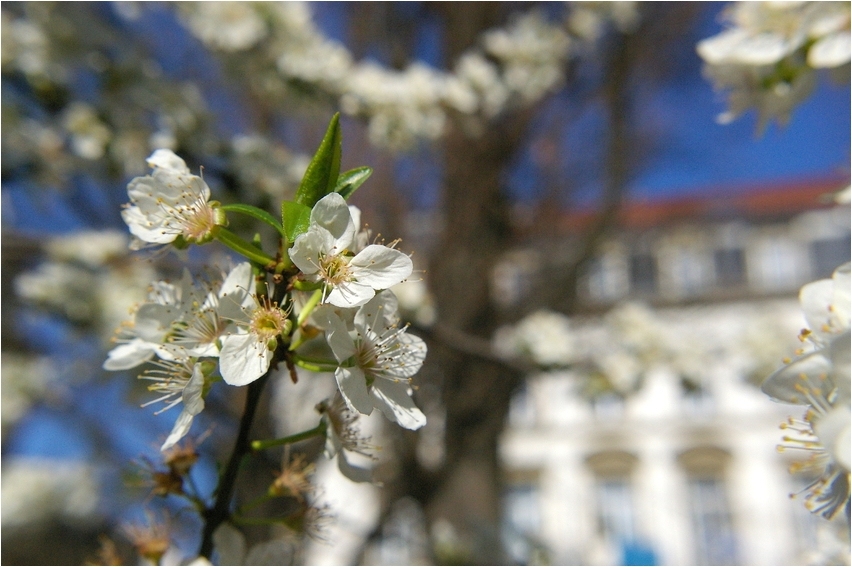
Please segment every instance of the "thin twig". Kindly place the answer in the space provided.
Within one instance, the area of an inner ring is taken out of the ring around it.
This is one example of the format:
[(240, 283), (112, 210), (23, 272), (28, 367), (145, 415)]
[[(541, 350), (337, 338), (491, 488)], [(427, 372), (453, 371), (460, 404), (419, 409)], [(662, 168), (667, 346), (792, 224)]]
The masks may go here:
[(213, 550), (213, 535), (215, 531), (230, 515), (230, 506), (237, 476), (241, 462), (246, 455), (251, 452), (249, 437), (252, 424), (261, 394), (272, 370), (272, 368), (260, 378), (248, 385), (245, 407), (235, 445), (225, 470), (221, 477), (214, 506), (204, 511), (203, 516), (205, 521), (199, 555), (209, 559)]

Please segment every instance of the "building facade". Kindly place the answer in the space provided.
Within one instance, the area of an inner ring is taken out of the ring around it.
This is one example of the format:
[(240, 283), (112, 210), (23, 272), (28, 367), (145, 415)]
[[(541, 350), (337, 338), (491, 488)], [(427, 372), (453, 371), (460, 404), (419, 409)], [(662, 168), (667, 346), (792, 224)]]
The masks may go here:
[[(675, 364), (651, 364), (643, 369), (641, 385), (627, 395), (617, 392), (586, 394), (584, 369), (545, 373), (532, 377), (515, 398), (501, 448), (507, 479), (505, 537), (509, 554), (519, 563), (662, 565), (777, 565), (829, 561), (848, 552), (848, 529), (845, 518), (831, 523), (812, 516), (792, 494), (805, 488), (809, 479), (790, 475), (788, 469), (799, 455), (775, 450), (783, 434), (778, 425), (790, 416), (801, 417), (803, 408), (772, 403), (755, 385), (769, 371), (755, 362), (776, 336), (794, 338), (804, 324), (796, 296), (801, 284), (830, 276), (834, 268), (849, 260), (850, 240), (849, 209), (828, 204), (821, 195), (840, 187), (824, 182), (755, 190), (734, 199), (703, 198), (632, 206), (625, 213), (623, 228), (607, 240), (583, 277), (578, 290), (581, 312), (600, 313), (625, 300), (640, 300), (652, 306), (661, 326), (688, 352), (692, 346), (702, 356), (690, 378)], [(537, 249), (516, 252), (512, 262), (501, 268), (501, 282), (523, 282), (538, 277)], [(597, 323), (590, 319), (581, 332), (592, 332)], [(759, 323), (773, 332), (755, 336)]]

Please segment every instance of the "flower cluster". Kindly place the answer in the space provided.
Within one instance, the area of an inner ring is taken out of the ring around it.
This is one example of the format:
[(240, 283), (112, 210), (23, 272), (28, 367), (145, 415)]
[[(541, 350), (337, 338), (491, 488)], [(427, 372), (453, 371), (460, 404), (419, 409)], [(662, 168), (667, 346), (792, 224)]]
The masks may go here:
[(848, 2), (739, 2), (729, 7), (725, 15), (731, 26), (717, 35), (699, 42), (696, 50), (706, 63), (705, 72), (719, 90), (729, 90), (728, 110), (719, 117), (719, 122), (728, 123), (750, 108), (757, 108), (759, 115), (759, 127), (761, 131), (772, 118), (786, 123), (793, 108), (808, 96), (816, 83), (816, 69), (836, 69), (850, 62), (850, 7)]
[(805, 470), (816, 474), (819, 478), (806, 488), (806, 507), (830, 520), (849, 508), (850, 494), (850, 263), (837, 268), (832, 278), (806, 284), (800, 291), (800, 301), (808, 326), (800, 335), (803, 347), (795, 358), (766, 379), (761, 389), (775, 401), (808, 406), (802, 419), (792, 418), (781, 427), (787, 432), (778, 450), (789, 448), (805, 450), (810, 454), (807, 459), (794, 465), (794, 470)]
[(191, 32), (212, 48), (226, 54), (239, 54), (251, 49), (264, 54), (281, 79), (314, 89), (338, 100), (344, 113), (366, 119), (371, 142), (384, 147), (407, 149), (420, 140), (434, 140), (443, 135), (449, 115), (462, 114), (471, 122), (490, 119), (509, 109), (533, 104), (562, 84), (568, 61), (576, 54), (575, 42), (595, 42), (608, 22), (625, 31), (634, 27), (638, 18), (634, 2), (593, 3), (589, 2), (570, 3), (564, 22), (550, 21), (541, 11), (534, 9), (511, 20), (507, 26), (490, 30), (457, 60), (451, 70), (444, 71), (416, 62), (399, 71), (368, 61), (356, 61), (344, 46), (325, 36), (312, 21), (308, 4), (299, 2), (281, 4), (241, 3), (236, 7), (225, 1), (213, 9), (190, 3), (180, 4), (179, 9)]
[[(206, 394), (218, 379), (233, 387), (250, 385), (284, 362), (294, 373), (296, 367), (333, 372), (348, 411), (371, 415), (374, 408), (402, 426), (413, 430), (425, 425), (425, 417), (412, 401), (410, 381), (425, 359), (426, 345), (400, 325), (396, 298), (389, 288), (406, 280), (414, 269), (410, 258), (392, 244), (369, 243), (368, 232), (360, 230), (360, 211), (347, 205), (345, 198), (366, 178), (365, 167), (338, 176), (344, 182), (339, 191), (328, 191), (328, 175), (320, 188), (313, 176), (333, 162), (333, 144), (323, 144), (309, 169), (296, 200), (284, 204), (281, 223), (266, 213), (247, 205), (222, 206), (210, 199), (210, 190), (201, 178), (190, 173), (183, 160), (169, 150), (157, 150), (148, 161), (154, 173), (133, 179), (127, 187), (131, 201), (122, 214), (136, 240), (133, 247), (173, 245), (178, 248), (217, 240), (248, 258), (220, 276), (200, 283), (186, 270), (178, 282), (158, 281), (150, 286), (147, 300), (133, 310), (133, 319), (122, 324), (103, 368), (110, 370), (125, 370), (148, 364), (140, 376), (157, 396), (150, 402), (164, 405), (160, 412), (182, 404), (182, 410), (161, 450), (167, 450), (188, 433), (194, 418), (204, 409)], [(228, 231), (226, 214), (232, 211), (248, 214), (275, 226), (282, 238), (276, 258)], [(341, 452), (341, 448), (352, 450), (349, 430), (354, 418), (325, 407), (319, 431), (329, 439), (329, 458)], [(339, 126), (335, 118), (326, 137), (339, 136)], [(369, 480), (369, 475), (353, 472), (354, 480)], [(356, 470), (342, 460), (344, 473)]]
[[(219, 274), (196, 279), (186, 268), (178, 281), (155, 281), (149, 288), (146, 300), (132, 309), (132, 318), (120, 326), (103, 367), (114, 372), (145, 366), (139, 377), (155, 395), (148, 403), (162, 406), (158, 413), (181, 405), (181, 411), (161, 450), (166, 458), (189, 453), (176, 444), (188, 434), (212, 387), (220, 381), (231, 387), (249, 386), (246, 414), (253, 412), (265, 383), (280, 369), (283, 376), (297, 383), (299, 369), (334, 375), (340, 393), (316, 406), (319, 416), (316, 427), (281, 439), (246, 441), (250, 420), (241, 422), (240, 439), (220, 479), (215, 505), (209, 506), (192, 482), (186, 482), (191, 465), (152, 470), (156, 495), (186, 498), (201, 512), (206, 522), (200, 556), (207, 559), (229, 528), (227, 522), (257, 521), (248, 511), (267, 500), (281, 499), (280, 513), (270, 520), (315, 538), (327, 514), (316, 499), (311, 477), (315, 466), (299, 455), (282, 469), (263, 496), (235, 508), (228, 500), (242, 460), (250, 450), (261, 451), (275, 446), (288, 445), (313, 437), (325, 437), (325, 456), (336, 459), (341, 472), (355, 482), (373, 482), (372, 470), (350, 463), (348, 454), (370, 456), (373, 448), (355, 426), (359, 414), (369, 415), (375, 409), (404, 428), (419, 429), (427, 421), (412, 399), (411, 381), (425, 360), (426, 344), (400, 324), (397, 299), (390, 288), (407, 280), (414, 268), (410, 257), (396, 248), (397, 240), (388, 245), (371, 240), (369, 232), (360, 228), (361, 212), (345, 200), (371, 175), (368, 167), (340, 172), (341, 133), (339, 115), (335, 115), (317, 152), (309, 163), (294, 200), (282, 202), (280, 220), (267, 212), (247, 204), (221, 204), (211, 200), (211, 191), (201, 177), (192, 174), (183, 159), (166, 149), (157, 150), (147, 159), (153, 173), (132, 179), (127, 187), (130, 202), (121, 213), (135, 239), (130, 248), (182, 249), (217, 241), (245, 258)], [(228, 229), (230, 213), (250, 216), (274, 229), (278, 237), (273, 253), (264, 252), (260, 236), (250, 243)], [(231, 38), (230, 48), (239, 50), (239, 38)], [(239, 12), (224, 12), (221, 17), (241, 17)]]

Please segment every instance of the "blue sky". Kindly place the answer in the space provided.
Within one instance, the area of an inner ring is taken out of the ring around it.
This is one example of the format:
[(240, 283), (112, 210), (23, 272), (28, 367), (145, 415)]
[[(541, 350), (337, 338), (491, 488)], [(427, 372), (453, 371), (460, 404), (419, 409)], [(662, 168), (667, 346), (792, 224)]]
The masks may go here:
[(648, 118), (664, 122), (668, 134), (665, 139), (665, 147), (634, 182), (634, 194), (638, 196), (665, 196), (704, 189), (710, 186), (749, 184), (761, 181), (812, 177), (838, 171), (848, 171), (850, 155), (850, 85), (836, 85), (824, 77), (814, 94), (794, 110), (788, 125), (780, 126), (774, 123), (760, 136), (757, 132), (757, 114), (752, 110), (726, 126), (716, 123), (715, 117), (726, 108), (724, 97), (702, 78), (679, 86), (672, 86), (661, 93), (650, 109)]

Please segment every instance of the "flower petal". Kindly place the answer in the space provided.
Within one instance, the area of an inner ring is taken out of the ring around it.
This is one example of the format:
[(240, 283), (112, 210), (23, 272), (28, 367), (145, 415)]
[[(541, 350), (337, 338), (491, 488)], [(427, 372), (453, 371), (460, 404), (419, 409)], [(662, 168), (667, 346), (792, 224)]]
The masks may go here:
[(320, 199), (313, 207), (310, 218), (311, 225), (317, 225), (325, 229), (333, 236), (340, 251), (350, 247), (355, 234), (356, 228), (349, 208), (341, 195), (333, 192)]
[(850, 33), (846, 30), (835, 33), (819, 39), (808, 49), (807, 60), (809, 66), (816, 68), (830, 68), (849, 63), (850, 59), (850, 51), (852, 48)]
[(170, 448), (187, 434), (191, 427), (191, 425), (195, 415), (184, 408), (176, 421), (170, 434), (162, 446), (160, 450), (165, 451)]
[(820, 349), (797, 358), (765, 379), (761, 386), (762, 391), (775, 400), (788, 403), (806, 405), (810, 403), (801, 388), (810, 389), (804, 380), (818, 381), (823, 377), (827, 377), (831, 372), (831, 364)]
[(850, 276), (850, 263), (847, 263), (837, 268), (833, 275), (833, 291), (831, 305), (832, 325), (838, 329), (850, 329), (850, 289), (852, 289), (852, 282)]
[(137, 206), (131, 206), (121, 211), (122, 218), (127, 225), (131, 234), (144, 242), (158, 244), (166, 244), (172, 242), (176, 238), (177, 232), (165, 230), (161, 223), (152, 223), (142, 212)]
[(343, 308), (351, 308), (360, 306), (366, 303), (375, 296), (375, 291), (372, 286), (359, 282), (351, 281), (334, 288), (327, 296), (326, 301), (335, 306)]
[(373, 403), (367, 389), (365, 376), (362, 370), (356, 367), (350, 368), (346, 368), (340, 367), (335, 372), (335, 376), (341, 393), (348, 407), (353, 410), (366, 415), (371, 415), (373, 408)]
[(850, 400), (850, 331), (847, 331), (833, 339), (828, 349), (829, 357), (831, 361), (835, 384), (837, 388), (837, 395), (839, 400)]
[(364, 482), (373, 483), (373, 471), (370, 469), (353, 465), (347, 460), (343, 451), (340, 451), (337, 456), (338, 467), (341, 473), (351, 481), (362, 483)]
[(850, 406), (844, 402), (834, 408), (826, 415), (819, 418), (814, 424), (814, 431), (821, 443), (836, 462), (848, 472), (850, 468)]
[(334, 245), (334, 239), (329, 231), (313, 224), (308, 231), (297, 237), (293, 245), (288, 252), (289, 255), (294, 264), (304, 273), (310, 275), (318, 272), (321, 258), (329, 253), (332, 249)]
[(154, 355), (154, 350), (151, 344), (138, 338), (114, 348), (108, 353), (108, 357), (103, 366), (104, 369), (113, 371), (130, 369), (150, 360)]
[(219, 291), (218, 316), (224, 319), (241, 321), (247, 318), (242, 309), (254, 306), (254, 299), (251, 293), (253, 281), (253, 276), (250, 263), (244, 262), (233, 268), (226, 277)]
[(219, 360), (220, 373), (225, 382), (233, 386), (244, 386), (258, 379), (268, 370), (271, 363), (272, 355), (265, 344), (259, 342), (254, 335), (247, 333), (228, 335), (222, 338), (222, 347)]
[(377, 380), (373, 385), (370, 391), (373, 398), (373, 404), (389, 419), (408, 429), (415, 430), (426, 424), (426, 417), (416, 406), (408, 393), (408, 385), (403, 382), (394, 382), (386, 380)]
[(193, 368), (192, 376), (184, 388), (182, 395), (182, 401), (186, 410), (193, 415), (197, 415), (204, 409), (205, 405), (203, 398), (203, 393), (205, 378), (201, 368), (201, 364), (196, 363)]
[(800, 290), (799, 297), (802, 310), (809, 328), (817, 337), (823, 337), (828, 330), (827, 326), (829, 322), (830, 311), (829, 308), (832, 303), (833, 295), (833, 282), (829, 279), (823, 279), (806, 284)]
[(326, 339), (334, 354), (338, 362), (342, 362), (353, 356), (356, 352), (356, 347), (347, 327), (343, 320), (335, 311), (334, 307), (327, 305), (320, 305), (312, 314), (314, 321), (325, 331)]
[(386, 327), (391, 327), (397, 324), (399, 320), (398, 313), (398, 302), (396, 296), (390, 290), (383, 290), (367, 303), (360, 307), (355, 317), (355, 325), (362, 329), (375, 330), (379, 335)]
[(394, 359), (394, 375), (407, 378), (414, 376), (419, 371), (422, 366), (426, 356), (427, 348), (425, 342), (419, 337), (405, 333), (401, 333), (398, 338), (400, 345), (400, 349), (392, 352)]
[(175, 154), (172, 150), (166, 149), (158, 149), (146, 160), (149, 167), (154, 168), (160, 168), (174, 170), (180, 173), (189, 173), (189, 170), (184, 160)]
[(380, 245), (373, 244), (366, 247), (351, 260), (350, 265), (358, 282), (369, 285), (376, 290), (385, 289), (402, 282), (411, 275), (413, 268), (412, 260), (405, 254), (397, 250)]

